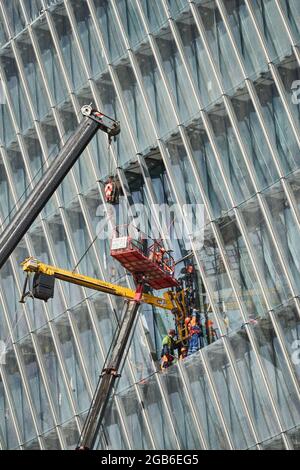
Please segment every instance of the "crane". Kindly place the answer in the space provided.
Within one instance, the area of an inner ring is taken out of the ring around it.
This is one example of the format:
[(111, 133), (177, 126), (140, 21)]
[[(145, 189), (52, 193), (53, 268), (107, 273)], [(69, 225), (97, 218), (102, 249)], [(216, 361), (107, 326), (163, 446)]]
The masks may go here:
[(99, 129), (108, 135), (109, 141), (120, 133), (120, 123), (93, 108), (91, 105), (84, 105), (81, 110), (83, 118), (74, 133), (63, 146), (57, 156), (45, 172), (24, 203), (18, 210), (12, 220), (3, 231), (0, 236), (0, 269), (7, 260), (55, 191), (78, 159)]
[[(180, 289), (173, 276), (174, 273), (163, 272), (162, 265), (156, 265), (151, 255), (157, 250), (156, 243), (151, 246), (146, 256), (130, 237), (113, 238), (111, 254), (116, 258), (132, 272), (136, 281), (136, 290), (114, 284), (49, 265), (30, 257), (21, 264), (26, 275), (34, 274), (31, 290), (26, 291), (27, 283), (26, 281), (21, 301), (24, 302), (27, 295), (46, 301), (54, 296), (54, 283), (56, 279), (124, 298), (124, 309), (122, 314), (120, 328), (112, 345), (110, 356), (105, 364), (93, 397), (92, 402), (81, 433), (78, 449), (87, 450), (93, 449), (103, 420), (106, 408), (116, 380), (120, 375), (129, 345), (140, 304), (144, 303), (170, 311), (174, 314), (178, 335), (178, 341), (182, 342), (186, 340), (189, 335), (184, 321), (188, 314), (185, 302), (185, 289)], [(173, 289), (164, 293), (163, 297), (158, 297), (143, 291), (144, 283), (158, 287), (157, 282), (162, 282), (163, 287), (172, 287)], [(127, 261), (134, 259), (131, 269)], [(122, 255), (126, 257), (125, 261), (121, 259)], [(177, 289), (173, 288), (177, 284)]]
[[(116, 379), (119, 375), (126, 348), (129, 344), (134, 324), (140, 304), (145, 303), (174, 312), (177, 325), (179, 338), (183, 339), (187, 337), (187, 332), (183, 321), (186, 315), (185, 296), (184, 292), (174, 278), (173, 263), (165, 262), (158, 264), (157, 260), (159, 255), (163, 259), (166, 255), (162, 253), (162, 249), (155, 242), (146, 256), (139, 246), (129, 237), (116, 237), (111, 254), (128, 270), (132, 272), (136, 283), (136, 291), (45, 264), (31, 257), (24, 261), (23, 268), (27, 275), (21, 301), (23, 303), (28, 295), (46, 301), (53, 297), (55, 279), (72, 283), (124, 298), (124, 310), (120, 327), (111, 351), (109, 360), (102, 373), (102, 377), (98, 384), (81, 436), (80, 447), (92, 449), (95, 444), (108, 401)], [(84, 117), (72, 136), (65, 143), (55, 159), (45, 172), (24, 203), (17, 211), (9, 224), (0, 235), (0, 268), (2, 267), (58, 187), (99, 129), (108, 135), (109, 142), (120, 133), (120, 123), (98, 111), (89, 104), (80, 109)], [(155, 289), (173, 288), (161, 298), (145, 293), (143, 288), (146, 283)], [(30, 276), (34, 272), (32, 290), (30, 290)]]

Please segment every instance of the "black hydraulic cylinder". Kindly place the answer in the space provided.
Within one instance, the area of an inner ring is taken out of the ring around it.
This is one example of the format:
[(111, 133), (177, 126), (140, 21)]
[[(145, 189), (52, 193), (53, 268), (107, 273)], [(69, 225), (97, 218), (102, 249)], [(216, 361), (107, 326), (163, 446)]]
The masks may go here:
[(84, 425), (79, 444), (79, 448), (92, 450), (96, 442), (102, 421), (116, 380), (119, 376), (118, 373), (121, 367), (121, 364), (126, 358), (125, 350), (129, 348), (131, 338), (133, 333), (135, 322), (140, 304), (135, 301), (126, 301), (121, 326), (115, 342), (113, 346), (109, 360), (97, 387), (91, 406)]
[(98, 130), (101, 126), (97, 121), (85, 115), (77, 129), (65, 144), (55, 159), (48, 168), (25, 202), (20, 208), (12, 220), (0, 236), (0, 269), (21, 240), (53, 194), (82, 153)]

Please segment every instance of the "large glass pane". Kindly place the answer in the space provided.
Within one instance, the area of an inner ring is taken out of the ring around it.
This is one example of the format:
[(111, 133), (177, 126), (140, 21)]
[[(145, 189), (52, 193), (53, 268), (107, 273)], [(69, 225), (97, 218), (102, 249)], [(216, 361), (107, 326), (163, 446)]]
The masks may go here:
[(7, 398), (4, 391), (3, 380), (2, 376), (0, 376), (0, 426), (1, 440), (4, 446), (4, 449), (12, 449), (18, 446), (18, 442), (16, 432), (13, 425), (11, 414), (10, 410), (9, 410)]
[(291, 45), (286, 31), (276, 4), (276, 0), (252, 0), (252, 2), (256, 17), (260, 26), (261, 31), (266, 41), (269, 48), (269, 52), (272, 59), (282, 56), (291, 52)]
[(143, 85), (145, 89), (152, 107), (153, 114), (158, 124), (160, 135), (163, 135), (176, 127), (176, 122), (174, 114), (171, 108), (161, 76), (157, 66), (157, 64), (149, 45), (146, 45), (140, 49), (136, 56), (138, 62), (140, 67), (143, 78)]
[(300, 236), (299, 229), (292, 214), (292, 210), (284, 192), (281, 183), (279, 183), (274, 185), (264, 192), (265, 197), (272, 216), (274, 226), (277, 231), (281, 249), (285, 255), (286, 262), (286, 266), (289, 271), (293, 281), (295, 291), (299, 294), (300, 288), (300, 277), (299, 279), (300, 267), (299, 263), (300, 257)]
[(33, 125), (30, 117), (30, 113), (26, 102), (25, 95), (21, 82), (21, 80), (16, 62), (14, 58), (13, 52), (11, 46), (9, 46), (4, 49), (2, 48), (0, 52), (0, 60), (2, 67), (4, 73), (6, 78), (8, 88), (14, 109), (14, 113), (16, 117), (19, 128), (24, 132)]
[[(204, 24), (215, 63), (223, 79), (223, 85), (226, 90), (230, 90), (238, 84), (242, 82), (243, 77), (234, 52), (220, 13), (216, 6), (215, 1), (211, 0), (198, 7), (200, 15)], [(234, 69), (234, 75), (232, 72)]]
[[(205, 229), (205, 237), (203, 247), (197, 252), (205, 272), (207, 281), (209, 282), (213, 295), (213, 301), (221, 313), (220, 317), (220, 321), (223, 325), (226, 332), (236, 329), (238, 329), (243, 325), (243, 320), (227, 273), (222, 259), (219, 247), (213, 234), (211, 226), (209, 224)], [(213, 323), (213, 318), (211, 320)]]
[(151, 424), (151, 428), (155, 441), (158, 446), (158, 449), (176, 449), (176, 443), (174, 434), (168, 427), (168, 432), (166, 432), (166, 427), (169, 423), (166, 408), (163, 403), (160, 390), (158, 386), (156, 377), (154, 376), (138, 384), (139, 389), (142, 396), (144, 406)]
[(134, 0), (117, 0), (117, 4), (120, 18), (122, 22), (128, 38), (131, 45), (133, 46), (141, 41), (146, 35), (146, 33), (144, 29), (140, 18), (138, 14), (136, 5)]
[(256, 261), (267, 288), (267, 294), (272, 305), (273, 306), (279, 305), (291, 297), (291, 294), (285, 274), (284, 274), (274, 245), (270, 235), (256, 197), (250, 200), (241, 206), (241, 211), (244, 217), (249, 237), (252, 243), (256, 256)]
[[(273, 147), (277, 150), (283, 170), (287, 173), (299, 167), (300, 161), (300, 152), (298, 143), (294, 135), (289, 119), (275, 85), (272, 80), (267, 79), (271, 77), (269, 74), (264, 77), (268, 80), (256, 85), (256, 88), (261, 105), (265, 121), (271, 140)], [(293, 93), (292, 84), (298, 77), (297, 69), (285, 74), (286, 67), (283, 67), (280, 71), (284, 77), (284, 81), (287, 91), (287, 97), (289, 102), (293, 102)], [(291, 105), (291, 109), (294, 114), (300, 125), (299, 110), (299, 104)], [(296, 63), (291, 60), (291, 67)], [(266, 150), (264, 146), (264, 151)]]
[(64, 7), (62, 5), (54, 10), (53, 15), (53, 21), (56, 28), (60, 44), (66, 67), (68, 71), (68, 76), (72, 83), (73, 88), (76, 90), (82, 86), (87, 79), (85, 76), (78, 52), (78, 50), (72, 33), (72, 29)]
[(130, 435), (133, 445), (133, 449), (151, 449), (152, 447), (149, 435), (143, 415), (141, 403), (139, 402), (134, 388), (130, 388), (119, 395), (117, 395), (118, 399), (122, 405), (123, 417), (125, 420), (126, 426)]
[(71, 2), (76, 20), (82, 46), (85, 54), (85, 58), (89, 65), (94, 76), (103, 70), (105, 66), (104, 57), (99, 44), (96, 34), (94, 24), (91, 17), (89, 9), (86, 3), (81, 0), (72, 0)]
[(33, 105), (38, 119), (41, 120), (45, 119), (46, 116), (49, 111), (50, 104), (47, 99), (47, 95), (44, 87), (41, 73), (34, 51), (32, 44), (31, 46), (30, 38), (28, 32), (25, 32), (18, 36), (17, 44), (22, 60), (23, 64), (28, 87), (30, 91), (31, 101)]
[(174, 100), (176, 103), (179, 111), (179, 115), (182, 121), (186, 120), (196, 113), (198, 109), (197, 103), (188, 85), (189, 80), (174, 39), (170, 28), (170, 26), (156, 36), (156, 41), (160, 52), (165, 74), (166, 75), (172, 90)]
[(237, 46), (241, 55), (242, 55), (248, 74), (251, 75), (257, 74), (263, 70), (267, 70), (267, 64), (254, 26), (246, 6), (244, 0), (225, 0), (224, 4), (228, 14), (229, 21), (235, 40)]
[(180, 449), (201, 449), (201, 442), (196, 430), (195, 423), (184, 392), (184, 389), (177, 365), (175, 365), (168, 369), (168, 372), (161, 375), (161, 380), (165, 388), (170, 407), (172, 411), (172, 415), (176, 425), (177, 436), (180, 441)]
[(300, 38), (300, 5), (298, 0), (279, 0), (280, 3), (284, 10), (286, 14), (287, 19), (291, 26), (294, 34), (298, 42)]
[(12, 35), (15, 35), (21, 31), (25, 26), (25, 21), (22, 10), (19, 0), (4, 0), (3, 2), (6, 12), (7, 17)]
[[(269, 150), (261, 127), (256, 113), (249, 95), (247, 91), (243, 88), (238, 95), (236, 95), (232, 102), (237, 118), (238, 128), (243, 140), (243, 143), (251, 160), (253, 169), (256, 173), (256, 179), (261, 187), (263, 188), (271, 184), (278, 179), (278, 173), (273, 162), (272, 156)], [(263, 96), (263, 85), (257, 89), (261, 91), (261, 96)], [(266, 106), (271, 106), (265, 97)]]
[(125, 47), (122, 40), (120, 31), (116, 24), (110, 0), (95, 0), (94, 2), (96, 10), (97, 17), (99, 22), (99, 26), (102, 33), (106, 48), (112, 60), (117, 58), (125, 53)]
[(199, 90), (202, 103), (204, 107), (217, 100), (221, 94), (209, 60), (193, 18), (192, 13), (186, 12), (184, 18), (180, 18), (177, 22), (178, 29), (182, 40), (186, 57), (191, 69), (194, 81)]
[(57, 55), (53, 42), (52, 37), (48, 29), (48, 26), (45, 18), (38, 21), (33, 25), (33, 29), (35, 33), (40, 51), (45, 73), (47, 78), (47, 83), (50, 90), (55, 103), (59, 103), (66, 97), (67, 93), (66, 86), (63, 78), (58, 60)]
[(228, 260), (230, 267), (230, 274), (235, 281), (239, 296), (243, 304), (245, 310), (248, 314), (250, 319), (254, 320), (257, 317), (266, 316), (267, 308), (260, 287), (243, 238), (241, 234), (234, 214), (230, 212), (227, 217), (220, 220), (219, 225), (223, 239)]
[(231, 204), (218, 166), (216, 160), (215, 155), (203, 126), (203, 124), (200, 120), (195, 122), (187, 128), (192, 149), (194, 154), (194, 158), (203, 187), (215, 218), (219, 217), (231, 208)]
[(268, 394), (263, 382), (258, 366), (255, 355), (250, 344), (248, 336), (245, 330), (240, 331), (230, 335), (229, 338), (233, 353), (234, 351), (236, 365), (243, 388), (247, 405), (251, 414), (260, 439), (262, 440), (267, 439), (279, 432), (279, 428), (275, 421), (273, 412)]
[(52, 336), (48, 327), (44, 327), (36, 332), (36, 336), (43, 359), (46, 371), (47, 371), (48, 384), (50, 387), (50, 392), (52, 395), (53, 403), (56, 408), (56, 413), (60, 423), (64, 422), (72, 416), (68, 397), (62, 375)]
[(198, 418), (205, 435), (205, 436), (209, 449), (214, 450), (225, 450), (230, 448), (224, 429), (217, 412), (216, 406), (214, 402), (208, 379), (203, 368), (203, 364), (201, 358), (196, 354), (191, 357), (186, 359), (182, 363), (187, 375), (191, 389), (191, 398), (198, 412)]
[(221, 401), (222, 409), (236, 449), (245, 449), (256, 443), (251, 432), (246, 418), (230, 364), (222, 342), (218, 340), (218, 342), (203, 350), (206, 357), (210, 364), (214, 381), (216, 385), (219, 397)]

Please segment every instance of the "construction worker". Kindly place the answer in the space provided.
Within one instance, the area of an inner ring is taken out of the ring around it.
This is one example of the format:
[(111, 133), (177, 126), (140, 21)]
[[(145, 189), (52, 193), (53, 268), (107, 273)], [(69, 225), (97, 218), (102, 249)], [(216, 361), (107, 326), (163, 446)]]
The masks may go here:
[(116, 186), (111, 176), (105, 186), (105, 198), (106, 202), (110, 203), (114, 203), (115, 201), (116, 190)]
[(190, 355), (196, 352), (200, 349), (200, 341), (201, 329), (199, 324), (198, 315), (198, 311), (195, 309), (193, 309), (192, 316), (191, 320), (189, 324), (189, 342), (188, 355)]
[(174, 329), (170, 329), (167, 334), (163, 339), (162, 344), (161, 359), (162, 357), (161, 368), (163, 369), (167, 368), (171, 365), (175, 358), (174, 351), (176, 347), (176, 344), (174, 338), (176, 334), (175, 330)]
[(188, 353), (188, 348), (186, 347), (182, 347), (180, 350), (180, 354), (179, 359), (182, 360), (186, 357), (187, 357)]

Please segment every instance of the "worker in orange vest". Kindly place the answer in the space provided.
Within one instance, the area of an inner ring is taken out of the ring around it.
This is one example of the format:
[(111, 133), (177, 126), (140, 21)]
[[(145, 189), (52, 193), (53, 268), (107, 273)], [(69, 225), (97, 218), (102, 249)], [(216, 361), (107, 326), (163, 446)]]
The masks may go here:
[(104, 193), (105, 191), (105, 198), (106, 202), (110, 203), (114, 203), (115, 201), (116, 188), (115, 183), (114, 183), (112, 178), (109, 178), (108, 182), (106, 183)]

